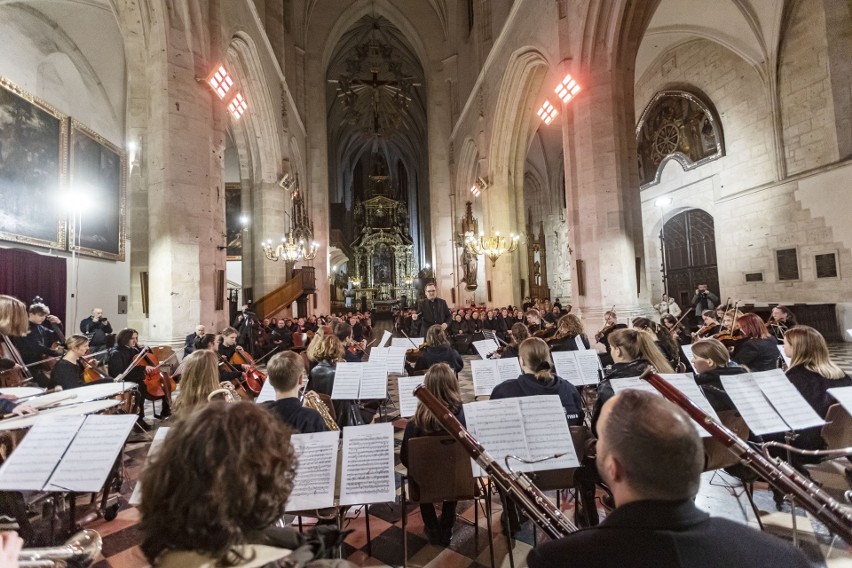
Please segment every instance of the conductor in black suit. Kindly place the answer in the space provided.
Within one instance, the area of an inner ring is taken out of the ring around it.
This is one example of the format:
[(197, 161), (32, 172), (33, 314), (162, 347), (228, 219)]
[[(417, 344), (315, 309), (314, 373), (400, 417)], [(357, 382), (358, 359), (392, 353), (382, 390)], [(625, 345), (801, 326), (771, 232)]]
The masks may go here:
[(417, 310), (420, 315), (418, 319), (420, 321), (419, 336), (424, 337), (427, 330), (434, 325), (440, 325), (444, 331), (451, 321), (452, 317), (450, 310), (445, 300), (437, 297), (437, 288), (435, 282), (431, 282), (425, 285), (426, 299), (419, 301)]
[(537, 546), (529, 554), (527, 559), (529, 568), (581, 566), (588, 568), (616, 566), (645, 567), (738, 567), (806, 568), (811, 565), (797, 549), (780, 539), (726, 519), (711, 517), (696, 507), (693, 500), (698, 491), (704, 462), (703, 445), (689, 417), (681, 410), (660, 396), (637, 390), (626, 390), (609, 400), (604, 406), (598, 423), (597, 468), (603, 480), (611, 490), (617, 507), (601, 524)]

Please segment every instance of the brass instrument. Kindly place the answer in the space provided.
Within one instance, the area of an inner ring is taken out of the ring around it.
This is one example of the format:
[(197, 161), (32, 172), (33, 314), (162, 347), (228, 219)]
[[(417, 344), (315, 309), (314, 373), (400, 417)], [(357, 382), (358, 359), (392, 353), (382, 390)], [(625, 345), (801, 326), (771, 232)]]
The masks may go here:
[(639, 378), (647, 381), (667, 399), (683, 409), (689, 416), (710, 433), (713, 438), (723, 443), (742, 463), (784, 494), (792, 496), (797, 504), (805, 509), (847, 543), (852, 544), (852, 515), (839, 503), (821, 489), (812, 481), (797, 471), (788, 463), (780, 459), (767, 457), (752, 448), (724, 425), (718, 423), (680, 391), (657, 374), (650, 366)]
[(327, 406), (320, 398), (318, 394), (315, 391), (311, 390), (304, 393), (302, 401), (302, 406), (306, 408), (311, 408), (320, 413), (329, 431), (339, 431), (339, 427), (332, 417)]
[(241, 397), (237, 394), (236, 389), (230, 381), (223, 381), (219, 383), (221, 388), (215, 390), (208, 395), (207, 400), (211, 401), (220, 395), (224, 401), (228, 403), (241, 402)]
[(491, 480), (508, 496), (515, 501), (536, 524), (552, 539), (557, 539), (579, 530), (548, 497), (523, 473), (505, 470), (464, 427), (443, 403), (422, 385), (414, 389), (415, 395), (437, 419), (441, 425), (489, 475)]
[(98, 532), (90, 529), (86, 529), (75, 534), (62, 545), (53, 547), (23, 549), (18, 555), (18, 567), (23, 568), (57, 567), (76, 566), (90, 566), (102, 548), (102, 539)]

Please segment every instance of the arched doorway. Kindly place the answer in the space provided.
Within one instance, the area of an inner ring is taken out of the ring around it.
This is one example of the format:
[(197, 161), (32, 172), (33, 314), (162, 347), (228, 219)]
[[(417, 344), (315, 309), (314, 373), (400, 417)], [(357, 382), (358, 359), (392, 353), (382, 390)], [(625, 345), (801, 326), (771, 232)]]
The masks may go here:
[(706, 283), (710, 291), (719, 296), (719, 284), (716, 254), (714, 218), (706, 212), (698, 209), (690, 209), (674, 216), (665, 223), (661, 236), (665, 244), (664, 251), (665, 264), (669, 295), (675, 299), (681, 307), (687, 308), (699, 284)]

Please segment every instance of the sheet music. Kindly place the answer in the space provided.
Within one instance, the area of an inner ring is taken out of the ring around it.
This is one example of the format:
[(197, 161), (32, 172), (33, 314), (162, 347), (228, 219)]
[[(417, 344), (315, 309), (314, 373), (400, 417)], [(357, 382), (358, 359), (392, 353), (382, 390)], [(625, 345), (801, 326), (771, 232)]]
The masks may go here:
[(494, 388), (500, 381), (499, 373), (496, 360), (474, 360), (470, 361), (475, 397), (482, 396), (490, 396)]
[(487, 359), (488, 355), (499, 349), (499, 346), (495, 340), (491, 339), (482, 339), (484, 340), (474, 341), (472, 344), (479, 355), (483, 359)]
[(410, 417), (414, 415), (419, 401), (413, 394), (414, 389), (419, 385), (424, 383), (424, 376), (414, 376), (412, 377), (398, 377), (397, 380), (399, 396), (399, 411), (401, 417)]
[(389, 348), (386, 362), (388, 374), (402, 375), (405, 371), (405, 359), (406, 351), (412, 347), (398, 346), (393, 346)]
[(275, 393), (274, 388), (269, 380), (265, 380), (259, 394), (255, 400), (255, 403), (258, 404), (275, 400)]
[(137, 419), (136, 415), (93, 415), (88, 416), (45, 487), (46, 491), (60, 491), (97, 492), (102, 488)]
[(21, 491), (27, 490), (40, 491), (50, 478), (86, 417), (84, 416), (62, 415), (60, 416), (41, 416), (13, 452), (0, 467), (0, 490)]
[(368, 362), (375, 363), (386, 363), (388, 356), (388, 347), (372, 347), (369, 353)]
[[(718, 422), (720, 422), (719, 418), (716, 412), (710, 404), (703, 392), (695, 381), (694, 376), (690, 373), (682, 374), (663, 374), (659, 375), (680, 391), (705, 412)], [(711, 437), (710, 433), (694, 420), (692, 420), (700, 437)]]
[(574, 340), (577, 347), (579, 351), (584, 351), (588, 350), (584, 343), (583, 342), (582, 337), (579, 335), (575, 335)]
[(367, 363), (356, 362), (352, 363), (344, 362), (336, 362), (335, 373), (331, 397), (334, 400), (358, 400), (359, 396), (362, 370)]
[(785, 364), (788, 369), (791, 367), (791, 358), (786, 355), (784, 350), (784, 346), (782, 345), (778, 345), (777, 347), (780, 355), (783, 359)]
[(496, 365), (499, 377), (499, 381), (503, 382), (507, 380), (517, 379), (522, 373), (522, 371), (519, 360), (516, 356), (511, 358), (501, 358), (496, 360)]
[(381, 349), (386, 347), (388, 342), (392, 337), (392, 335), (390, 331), (386, 330), (384, 330), (382, 337), (377, 347)]
[(723, 387), (752, 432), (758, 435), (787, 431), (788, 426), (772, 406), (764, 395), (754, 378), (751, 374), (720, 376)]
[(420, 347), (424, 342), (424, 338), (420, 337), (403, 337), (401, 338), (392, 338), (391, 343), (391, 347), (403, 347), (406, 349), (416, 349)]
[(292, 434), (291, 439), (298, 461), (293, 486), (285, 508), (286, 511), (301, 511), (334, 506), (335, 480), (336, 475), (339, 439), (339, 431), (330, 431), (301, 434)]
[(768, 371), (751, 374), (758, 386), (774, 408), (791, 430), (800, 430), (812, 427), (821, 426), (825, 423), (780, 369), (776, 369)]
[(598, 353), (592, 349), (572, 352), (576, 360), (584, 385), (597, 385), (599, 381), (599, 371), (601, 368), (600, 359)]
[(512, 464), (513, 469), (524, 471), (539, 471), (579, 467), (580, 463), (574, 447), (569, 426), (560, 399), (557, 395), (539, 395), (528, 397), (518, 398), (521, 413), (524, 418), (523, 427), (528, 449), (527, 459), (535, 459), (560, 454), (566, 454), (558, 458), (552, 459), (536, 464), (523, 464), (516, 462)]
[(852, 415), (852, 387), (829, 388), (827, 392), (837, 400), (846, 411), (848, 414)]
[(556, 374), (567, 381), (576, 386), (581, 386), (585, 383), (573, 351), (556, 351), (551, 353), (555, 368)]
[[(527, 455), (527, 446), (523, 430), (523, 418), (517, 398), (511, 398), (468, 403), (464, 405), (465, 416), (468, 429), (494, 459), (504, 466), (503, 458), (510, 454), (523, 457)], [(481, 477), (485, 475), (484, 471), (474, 461), (472, 465), (474, 477)]]
[[(160, 449), (170, 429), (171, 428), (162, 426), (157, 429), (146, 456), (146, 462), (155, 456)], [(142, 486), (141, 481), (136, 484), (129, 500), (130, 505), (137, 505), (141, 503), (142, 493)]]
[(620, 378), (616, 379), (611, 379), (610, 383), (613, 389), (616, 394), (627, 389), (636, 389), (652, 393), (661, 396), (659, 392), (651, 384), (646, 381), (641, 379), (637, 376), (637, 377)]
[(394, 452), (393, 425), (388, 422), (343, 428), (343, 455), (342, 476), (339, 505), (365, 504), (396, 501), (396, 494), (394, 464)]
[(387, 396), (387, 372), (385, 363), (368, 362), (363, 364), (360, 381), (359, 400), (384, 400)]
[(685, 360), (689, 362), (691, 367), (691, 363), (694, 358), (694, 354), (693, 353), (691, 344), (687, 344), (685, 345), (681, 345), (680, 347), (683, 353)]

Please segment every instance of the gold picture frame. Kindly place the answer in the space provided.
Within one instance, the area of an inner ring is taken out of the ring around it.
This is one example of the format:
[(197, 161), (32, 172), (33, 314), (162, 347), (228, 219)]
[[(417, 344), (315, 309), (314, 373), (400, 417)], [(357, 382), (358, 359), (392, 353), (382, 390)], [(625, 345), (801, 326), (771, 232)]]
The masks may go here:
[(69, 224), (69, 250), (82, 254), (122, 262), (125, 258), (126, 224), (126, 197), (127, 157), (124, 151), (87, 126), (72, 118), (70, 131), (68, 187), (75, 193), (84, 194), (93, 205), (76, 214)]
[(67, 249), (67, 215), (63, 209), (60, 194), (65, 191), (68, 168), (68, 117), (57, 109), (3, 77), (0, 77), (0, 240), (61, 250)]

